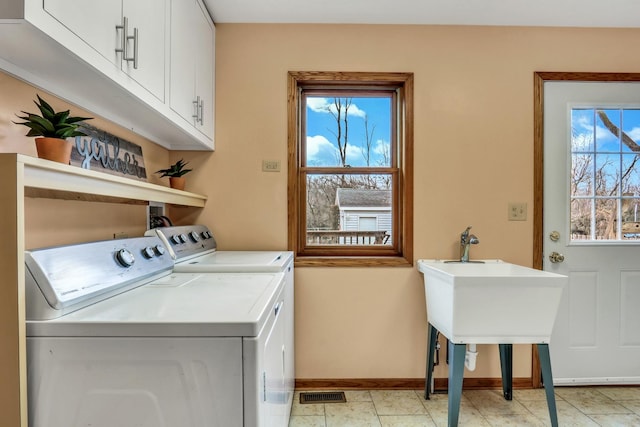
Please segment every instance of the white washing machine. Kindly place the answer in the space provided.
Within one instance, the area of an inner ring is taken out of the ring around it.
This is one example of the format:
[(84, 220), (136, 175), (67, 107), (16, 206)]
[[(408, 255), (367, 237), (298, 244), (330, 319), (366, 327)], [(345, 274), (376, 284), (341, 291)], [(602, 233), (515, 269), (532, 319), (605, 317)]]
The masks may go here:
[(283, 426), (284, 403), (282, 352), (284, 344), (284, 273), (209, 274), (173, 272), (174, 262), (158, 237), (143, 237), (27, 251), (25, 255), (26, 269), (27, 337), (29, 421), (30, 427), (182, 427)]
[(284, 383), (287, 405), (285, 426), (288, 424), (295, 384), (294, 313), (294, 284), (293, 251), (217, 251), (217, 243), (211, 231), (203, 225), (161, 227), (146, 231), (146, 235), (159, 236), (164, 243), (175, 260), (174, 272), (202, 273), (241, 272), (280, 272), (285, 274), (285, 303), (283, 309), (285, 328), (285, 347), (283, 352), (285, 372)]

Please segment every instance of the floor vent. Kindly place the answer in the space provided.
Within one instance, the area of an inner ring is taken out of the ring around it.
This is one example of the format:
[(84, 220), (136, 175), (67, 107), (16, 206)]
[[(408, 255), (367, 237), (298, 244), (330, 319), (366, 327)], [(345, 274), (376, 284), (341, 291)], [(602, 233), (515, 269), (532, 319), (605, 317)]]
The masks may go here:
[(300, 392), (300, 403), (303, 404), (336, 403), (342, 403), (346, 402), (346, 398), (344, 392)]

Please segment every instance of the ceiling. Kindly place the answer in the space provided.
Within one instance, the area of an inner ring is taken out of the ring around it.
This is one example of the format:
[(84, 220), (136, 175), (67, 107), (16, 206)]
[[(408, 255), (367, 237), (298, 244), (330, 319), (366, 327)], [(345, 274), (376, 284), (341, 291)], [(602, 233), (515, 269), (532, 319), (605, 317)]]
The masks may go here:
[(554, 26), (587, 27), (640, 27), (640, 1), (636, 0), (312, 0), (204, 0), (216, 23), (339, 23), (368, 24), (423, 24), (446, 25)]

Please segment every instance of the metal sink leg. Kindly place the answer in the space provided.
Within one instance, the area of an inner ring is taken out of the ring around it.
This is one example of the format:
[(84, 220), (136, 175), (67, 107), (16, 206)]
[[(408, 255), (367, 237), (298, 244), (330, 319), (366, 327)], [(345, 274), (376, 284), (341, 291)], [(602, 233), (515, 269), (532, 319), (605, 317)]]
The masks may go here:
[(429, 323), (428, 326), (428, 332), (427, 355), (426, 370), (425, 389), (424, 396), (426, 400), (430, 400), (431, 383), (432, 383), (434, 364), (434, 355), (437, 343), (436, 339), (438, 332), (436, 328)]
[(455, 344), (449, 341), (449, 349), (450, 359), (448, 385), (448, 427), (457, 427), (458, 423), (463, 383), (464, 365), (466, 350), (466, 344)]
[(537, 344), (542, 374), (542, 378), (546, 394), (546, 398), (552, 427), (557, 427), (558, 423), (556, 405), (554, 391), (553, 381), (548, 344)]
[(513, 382), (512, 363), (513, 365), (512, 356), (513, 352), (512, 350), (513, 344), (499, 344), (499, 350), (501, 366), (502, 378), (503, 395), (506, 400), (512, 400), (513, 392), (512, 393), (513, 385), (512, 387)]

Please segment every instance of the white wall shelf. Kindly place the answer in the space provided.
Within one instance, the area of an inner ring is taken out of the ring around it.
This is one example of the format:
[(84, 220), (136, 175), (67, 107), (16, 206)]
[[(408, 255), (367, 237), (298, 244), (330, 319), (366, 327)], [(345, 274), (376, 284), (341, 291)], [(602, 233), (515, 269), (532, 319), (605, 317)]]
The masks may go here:
[(16, 158), (16, 163), (24, 165), (24, 185), (25, 196), (60, 199), (139, 204), (148, 204), (149, 201), (166, 203), (181, 206), (204, 207), (207, 197), (205, 196), (132, 179), (66, 165), (19, 154), (2, 155)]

